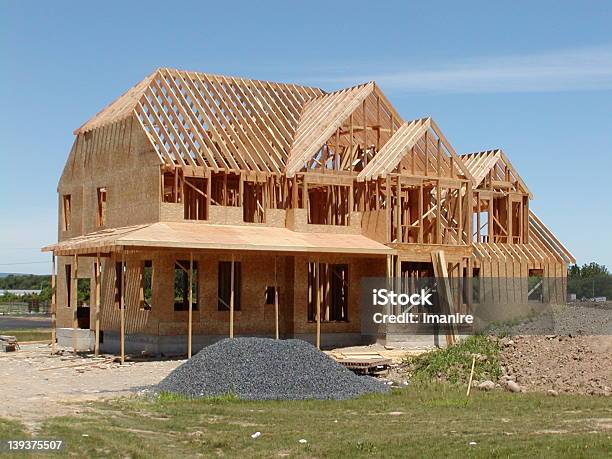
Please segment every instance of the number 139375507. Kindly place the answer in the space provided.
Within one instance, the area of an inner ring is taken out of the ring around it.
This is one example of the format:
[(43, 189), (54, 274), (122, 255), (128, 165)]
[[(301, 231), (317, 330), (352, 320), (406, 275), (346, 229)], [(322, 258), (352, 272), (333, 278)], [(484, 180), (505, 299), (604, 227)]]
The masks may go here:
[(49, 440), (0, 440), (0, 452), (23, 451), (58, 451), (62, 449), (64, 445), (63, 440), (55, 440), (51, 439)]

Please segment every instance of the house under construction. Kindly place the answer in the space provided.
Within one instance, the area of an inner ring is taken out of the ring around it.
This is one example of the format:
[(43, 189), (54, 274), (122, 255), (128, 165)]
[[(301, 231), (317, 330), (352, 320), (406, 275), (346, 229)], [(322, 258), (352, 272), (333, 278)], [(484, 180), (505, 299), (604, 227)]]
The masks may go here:
[(43, 249), (54, 253), (54, 313), (60, 345), (116, 352), (190, 353), (221, 337), (241, 335), (297, 337), (328, 346), (363, 342), (359, 310), (359, 281), (365, 277), (409, 278), (441, 275), (473, 286), (473, 278), (500, 278), (496, 291), (478, 290), (452, 296), (455, 310), (469, 310), (474, 302), (528, 302), (532, 293), (527, 278), (557, 279), (543, 287), (537, 300), (552, 303), (565, 302), (566, 267), (575, 260), (530, 208), (531, 192), (502, 149), (458, 155), (432, 118), (405, 121), (374, 82), (329, 93), (317, 88), (159, 68), (73, 132), (76, 137), (58, 185), (59, 242)]

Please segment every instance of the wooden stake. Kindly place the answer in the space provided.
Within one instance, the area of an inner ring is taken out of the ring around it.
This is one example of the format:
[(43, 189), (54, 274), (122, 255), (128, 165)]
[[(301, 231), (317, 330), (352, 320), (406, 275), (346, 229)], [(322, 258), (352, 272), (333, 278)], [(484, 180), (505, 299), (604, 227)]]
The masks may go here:
[(235, 264), (234, 260), (234, 256), (232, 253), (231, 264), (230, 287), (230, 328), (229, 337), (232, 338), (234, 337), (234, 280), (235, 282), (234, 275), (234, 270)]
[(475, 364), (476, 356), (473, 356), (473, 359), (471, 369), (468, 386), (466, 396), (469, 396), (470, 394), (472, 383), (475, 366)]
[(277, 258), (275, 255), (274, 262), (274, 275), (275, 281), (274, 279), (275, 288), (274, 295), (275, 295), (274, 299), (275, 311), (275, 337), (277, 341), (279, 338), (279, 312), (278, 293), (277, 270)]
[(122, 248), (121, 255), (121, 280), (120, 278), (121, 285), (120, 308), (120, 343), (121, 365), (123, 365), (125, 361), (125, 260), (124, 251)]
[(56, 258), (54, 252), (52, 255), (52, 266), (51, 289), (52, 294), (51, 303), (52, 324), (51, 337), (51, 353), (55, 355), (56, 349), (56, 330), (57, 326), (56, 317), (56, 312), (57, 308), (56, 303)]
[(193, 290), (192, 286), (193, 278), (193, 255), (190, 251), (190, 267), (188, 279), (189, 285), (189, 302), (188, 325), (188, 358), (191, 358), (192, 354), (192, 326), (193, 304)]
[(100, 275), (101, 266), (100, 261), (100, 254), (101, 253), (97, 252), (95, 268), (95, 296), (96, 300), (95, 309), (95, 338), (94, 353), (96, 357), (99, 353), (100, 337), (100, 307), (101, 301), (100, 294), (101, 296)]

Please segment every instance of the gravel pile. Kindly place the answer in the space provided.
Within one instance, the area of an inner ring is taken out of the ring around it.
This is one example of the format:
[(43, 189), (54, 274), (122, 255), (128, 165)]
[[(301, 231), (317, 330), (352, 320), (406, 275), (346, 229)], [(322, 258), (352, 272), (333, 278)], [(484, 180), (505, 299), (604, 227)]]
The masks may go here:
[(195, 397), (232, 394), (241, 399), (252, 400), (295, 399), (347, 399), (373, 392), (389, 392), (388, 386), (372, 377), (356, 375), (313, 346), (301, 340), (276, 340), (260, 338), (233, 338), (220, 341), (203, 349), (167, 376), (157, 387), (157, 392), (170, 392)]

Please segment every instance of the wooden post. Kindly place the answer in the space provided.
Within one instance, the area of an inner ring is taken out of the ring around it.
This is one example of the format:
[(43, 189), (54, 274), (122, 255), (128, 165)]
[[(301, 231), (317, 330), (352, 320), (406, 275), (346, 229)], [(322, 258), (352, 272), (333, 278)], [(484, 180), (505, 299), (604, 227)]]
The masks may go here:
[(423, 192), (423, 182), (421, 179), (419, 186), (418, 208), (419, 218), (419, 226), (418, 239), (418, 243), (423, 243), (424, 233), (424, 222), (423, 215), (424, 211)]
[(51, 294), (52, 292), (51, 303), (52, 326), (51, 335), (51, 350), (52, 356), (56, 351), (56, 329), (57, 325), (56, 320), (56, 282), (57, 284), (56, 275), (56, 257), (54, 252), (52, 255), (52, 262), (51, 285)]
[(122, 247), (121, 256), (121, 278), (120, 280), (121, 284), (120, 307), (120, 344), (121, 364), (123, 365), (125, 361), (125, 257), (123, 248)]
[(100, 275), (101, 268), (100, 259), (100, 255), (99, 250), (97, 253), (95, 267), (95, 296), (96, 300), (95, 307), (95, 338), (94, 353), (97, 357), (99, 353), (100, 337), (100, 309), (101, 301), (100, 294), (101, 296)]
[[(481, 232), (480, 203), (481, 205), (480, 198), (480, 193), (476, 191), (476, 222), (477, 226), (476, 233), (476, 242), (479, 243), (481, 242)], [(472, 237), (471, 234), (470, 237)]]
[(234, 256), (232, 253), (231, 264), (230, 287), (230, 326), (229, 337), (232, 338), (234, 337), (234, 292), (234, 270), (235, 264), (234, 260)]
[(316, 307), (316, 345), (319, 350), (321, 346), (321, 324), (320, 291), (320, 281), (319, 279), (320, 269), (318, 260), (316, 260), (314, 268), (315, 277)]
[(207, 172), (206, 194), (206, 218), (210, 220), (210, 210), (212, 195), (212, 174), (211, 172)]
[(473, 291), (473, 262), (472, 257), (467, 257), (467, 268), (466, 266), (467, 274), (467, 280), (466, 278), (467, 286), (467, 292), (466, 290), (467, 298), (467, 313), (470, 314), (472, 313)]
[(293, 178), (291, 189), (292, 197), (292, 205), (293, 209), (297, 209), (298, 207), (299, 202), (298, 195), (298, 183), (297, 176), (296, 174)]
[[(450, 286), (449, 277), (444, 251), (440, 250), (434, 250), (431, 254), (434, 275), (438, 284), (438, 293), (441, 304), (441, 313), (449, 315), (454, 314), (455, 310), (452, 291)], [(447, 345), (455, 344), (457, 332), (456, 325), (450, 324), (448, 331), (446, 333), (446, 341)]]
[(399, 243), (404, 242), (402, 239), (401, 214), (401, 177), (399, 174), (396, 178), (396, 201), (395, 210), (396, 216), (395, 214), (396, 226), (396, 241)]
[(442, 236), (441, 231), (442, 227), (441, 222), (441, 213), (442, 203), (441, 205), (442, 197), (441, 199), (442, 192), (440, 184), (440, 180), (438, 178), (436, 188), (436, 207), (437, 205), (436, 212), (436, 244), (442, 244)]
[(77, 283), (78, 281), (78, 255), (75, 254), (73, 258), (73, 265), (71, 284), (71, 298), (73, 319), (72, 322), (72, 341), (73, 353), (76, 354), (77, 352), (77, 340), (76, 331), (78, 327), (77, 311), (78, 301), (77, 295), (78, 295)]
[(386, 193), (385, 198), (386, 222), (387, 242), (393, 242), (392, 237), (392, 232), (391, 209), (391, 182), (390, 175), (387, 175), (385, 181)]
[[(393, 266), (393, 255), (386, 255), (386, 288), (390, 291), (392, 288)], [(388, 314), (392, 313), (392, 307), (390, 304), (386, 304), (384, 313)]]
[(192, 326), (193, 304), (193, 290), (192, 286), (193, 280), (193, 255), (190, 251), (190, 266), (188, 279), (189, 285), (189, 301), (188, 324), (188, 358), (191, 358), (192, 354)]
[(274, 275), (275, 279), (274, 280), (275, 289), (274, 293), (275, 297), (274, 296), (275, 314), (275, 337), (277, 341), (279, 338), (279, 311), (278, 292), (277, 269), (277, 258), (275, 255), (274, 262)]

